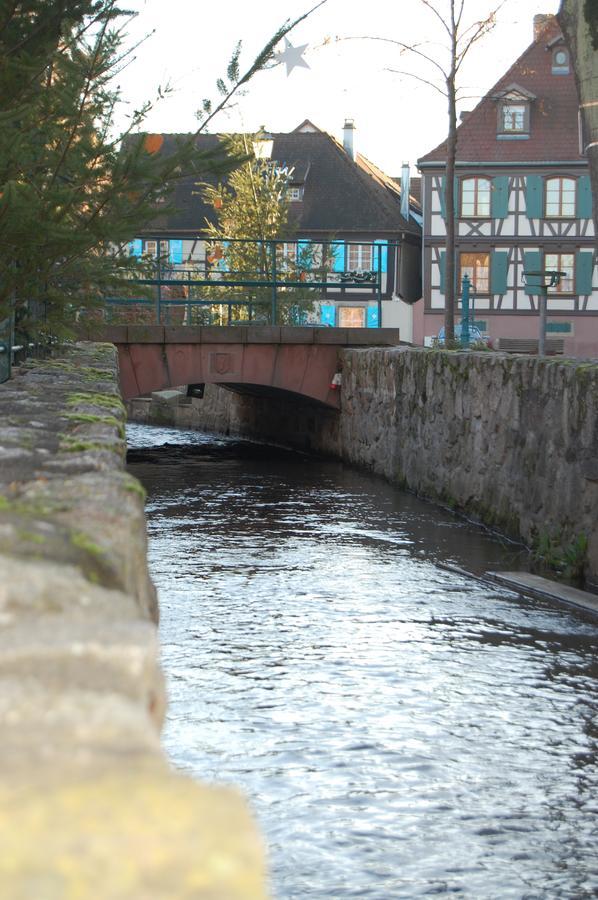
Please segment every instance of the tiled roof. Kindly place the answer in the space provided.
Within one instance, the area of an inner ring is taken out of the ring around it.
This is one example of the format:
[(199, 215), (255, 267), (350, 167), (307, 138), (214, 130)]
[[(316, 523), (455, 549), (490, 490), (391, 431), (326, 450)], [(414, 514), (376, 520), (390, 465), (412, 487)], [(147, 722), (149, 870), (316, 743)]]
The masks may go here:
[[(407, 222), (400, 214), (400, 190), (391, 191), (384, 179), (388, 178), (358, 156), (357, 161), (353, 161), (334, 138), (324, 132), (295, 132), (274, 134), (273, 160), (295, 168), (290, 184), (304, 183), (303, 201), (291, 203), (291, 220), (298, 232), (324, 232), (332, 236), (349, 232), (369, 232), (377, 234), (409, 232), (418, 236), (419, 228), (413, 221)], [(181, 180), (177, 185), (171, 203), (177, 211), (170, 215), (158, 217), (152, 227), (157, 231), (182, 231), (201, 230), (205, 225), (205, 219), (215, 221), (214, 209), (203, 201), (197, 185), (198, 178)], [(196, 138), (198, 150), (213, 149), (221, 141), (218, 135), (201, 135)], [(181, 136), (166, 134), (160, 152), (169, 153)]]
[[(573, 72), (558, 75), (552, 73), (552, 53), (548, 45), (561, 36), (556, 18), (552, 17), (536, 39), (458, 127), (457, 161), (472, 162), (499, 162), (581, 161), (585, 159), (580, 153), (578, 133), (578, 96)], [(530, 135), (528, 140), (497, 140), (497, 95), (515, 84), (536, 97), (531, 102)], [(446, 140), (420, 159), (418, 163), (442, 162), (446, 160)]]

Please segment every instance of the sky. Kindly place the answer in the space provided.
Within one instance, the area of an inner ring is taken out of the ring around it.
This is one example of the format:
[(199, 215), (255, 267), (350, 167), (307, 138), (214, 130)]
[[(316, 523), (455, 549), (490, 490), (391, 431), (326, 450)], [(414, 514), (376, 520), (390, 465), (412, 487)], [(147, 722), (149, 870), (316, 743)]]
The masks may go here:
[[(416, 46), (438, 63), (444, 60), (443, 28), (420, 0), (368, 0), (360, 3), (343, 0), (328, 0), (288, 35), (292, 46), (308, 45), (303, 56), (310, 68), (296, 68), (287, 76), (284, 64), (256, 74), (235, 106), (211, 122), (210, 131), (256, 131), (262, 126), (272, 132), (289, 132), (307, 118), (341, 140), (343, 123), (348, 116), (356, 122), (355, 148), (390, 175), (399, 175), (403, 160), (411, 163), (415, 174), (415, 161), (445, 139), (447, 126), (446, 100), (435, 87), (417, 80), (414, 75), (437, 84), (435, 66), (390, 43), (368, 38), (385, 38)], [(241, 71), (246, 70), (262, 47), (287, 19), (294, 19), (314, 6), (317, 0), (221, 0), (207, 4), (204, 0), (131, 0), (124, 6), (139, 13), (129, 26), (129, 44), (148, 36), (139, 46), (130, 65), (120, 74), (119, 83), (125, 101), (118, 118), (122, 126), (131, 110), (157, 95), (158, 88), (170, 85), (170, 93), (153, 108), (143, 129), (150, 132), (188, 132), (197, 129), (196, 113), (205, 97), (217, 100), (216, 79), (223, 77), (236, 42), (242, 40)], [(459, 78), (464, 96), (458, 111), (470, 110), (532, 41), (534, 14), (558, 12), (559, 0), (507, 0), (497, 14), (496, 27), (471, 49)], [(469, 23), (495, 9), (500, 0), (465, 0)], [(434, 0), (438, 9), (447, 8), (449, 0)]]

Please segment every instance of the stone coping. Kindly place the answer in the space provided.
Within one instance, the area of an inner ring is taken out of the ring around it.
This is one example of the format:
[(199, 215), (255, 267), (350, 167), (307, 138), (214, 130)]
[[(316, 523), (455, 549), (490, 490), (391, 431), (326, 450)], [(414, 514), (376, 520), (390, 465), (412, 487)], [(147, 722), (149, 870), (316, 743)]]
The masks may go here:
[(318, 344), (347, 346), (398, 346), (400, 342), (400, 331), (396, 328), (335, 328), (303, 326), (179, 326), (157, 325), (91, 325), (79, 328), (80, 338), (120, 344), (149, 343), (159, 344), (170, 343), (221, 343)]
[(232, 900), (260, 900), (266, 896), (263, 848), (244, 801), (235, 790), (202, 785), (170, 770), (160, 747), (159, 734), (165, 711), (164, 681), (158, 661), (156, 594), (148, 574), (143, 487), (125, 472), (125, 410), (118, 391), (117, 350), (110, 344), (74, 345), (63, 358), (28, 363), (15, 369), (14, 378), (0, 386), (0, 834), (0, 897), (16, 900), (173, 900), (225, 898)]

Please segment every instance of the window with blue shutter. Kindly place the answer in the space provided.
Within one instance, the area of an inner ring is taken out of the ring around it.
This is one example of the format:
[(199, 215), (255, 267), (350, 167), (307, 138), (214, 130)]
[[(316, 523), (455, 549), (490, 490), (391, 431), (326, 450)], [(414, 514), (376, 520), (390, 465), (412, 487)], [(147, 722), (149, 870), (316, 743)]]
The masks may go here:
[(509, 180), (508, 176), (499, 176), (492, 179), (491, 202), (491, 214), (493, 218), (505, 218), (508, 216), (509, 194)]
[(577, 218), (591, 218), (593, 213), (592, 204), (592, 194), (590, 180), (590, 176), (584, 175), (577, 179)]
[[(538, 272), (543, 271), (543, 263), (541, 251), (525, 251), (523, 255), (524, 259), (524, 265), (523, 267), (524, 273), (531, 272)], [(538, 291), (538, 286), (541, 280), (540, 278), (532, 278), (531, 280), (533, 283), (529, 285), (526, 283), (524, 287), (524, 292), (528, 295), (537, 295)]]
[(142, 239), (135, 239), (129, 243), (129, 255), (140, 257), (143, 255), (143, 244)]
[(169, 259), (170, 263), (175, 264), (181, 264), (183, 261), (183, 240), (176, 239), (170, 240), (169, 255)]
[(336, 322), (336, 309), (335, 305), (329, 305), (323, 304), (320, 309), (320, 320), (322, 325), (330, 327), (334, 327)]
[(441, 250), (439, 257), (440, 288), (440, 293), (445, 295), (445, 266), (446, 252)]
[(525, 196), (526, 204), (526, 216), (531, 219), (543, 217), (544, 199), (544, 182), (542, 176), (536, 175), (527, 175), (526, 180)]
[(387, 272), (388, 242), (383, 239), (377, 239), (374, 241), (373, 254), (373, 271), (378, 272), (378, 264), (380, 260), (380, 270), (383, 274)]
[(507, 291), (507, 281), (509, 261), (508, 252), (498, 251), (492, 251), (490, 265), (490, 292), (495, 295), (504, 295)]
[(579, 295), (592, 295), (593, 270), (594, 264), (594, 255), (592, 250), (586, 251), (577, 251), (575, 263), (575, 293)]
[(367, 328), (378, 328), (380, 324), (379, 321), (379, 313), (378, 306), (368, 306), (367, 309)]

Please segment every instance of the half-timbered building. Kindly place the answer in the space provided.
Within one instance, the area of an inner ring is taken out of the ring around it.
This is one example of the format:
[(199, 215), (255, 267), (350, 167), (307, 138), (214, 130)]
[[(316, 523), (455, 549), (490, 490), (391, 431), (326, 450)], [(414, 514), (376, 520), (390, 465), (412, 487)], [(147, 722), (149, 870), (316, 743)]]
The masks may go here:
[(423, 301), (414, 308), (414, 338), (417, 344), (438, 333), (444, 321), (445, 292), (446, 224), (448, 214), (456, 218), (456, 274), (458, 286), (466, 273), (473, 284), (475, 322), (491, 339), (515, 337), (538, 337), (538, 278), (525, 279), (524, 272), (559, 271), (564, 273), (558, 284), (548, 292), (548, 333), (564, 338), (565, 352), (581, 355), (598, 354), (598, 279), (590, 181), (579, 123), (577, 90), (568, 50), (554, 16), (537, 16), (534, 21), (534, 41), (472, 112), (463, 115), (459, 128), (453, 210), (447, 210), (445, 200), (446, 141), (417, 162), (423, 177)]

